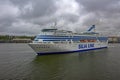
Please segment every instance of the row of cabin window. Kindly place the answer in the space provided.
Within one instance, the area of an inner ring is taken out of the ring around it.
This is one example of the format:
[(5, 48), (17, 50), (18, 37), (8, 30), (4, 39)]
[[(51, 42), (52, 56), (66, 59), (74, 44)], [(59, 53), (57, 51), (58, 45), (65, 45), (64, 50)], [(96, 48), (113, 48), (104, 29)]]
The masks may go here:
[(85, 40), (83, 39), (87, 40), (85, 39), (90, 40), (98, 40), (96, 39), (101, 40), (107, 40), (109, 38), (101, 38), (97, 37), (99, 38), (35, 38), (35, 41), (37, 39), (41, 39), (46, 40), (44, 39), (48, 40), (47, 39), (53, 40), (51, 39), (60, 40)]
[(39, 47), (35, 47), (38, 48), (51, 48), (48, 46), (37, 46)]
[[(59, 40), (61, 39), (57, 40), (56, 39), (54, 40), (48, 39), (50, 40), (42, 40), (46, 42), (46, 41), (50, 42), (48, 41), (54, 41), (52, 42), (57, 41), (58, 42), (62, 41), (66, 42), (69, 41), (80, 41), (80, 39), (73, 39), (73, 40), (72, 39), (66, 40), (63, 39)], [(99, 41), (107, 41), (107, 39), (105, 40), (99, 39)], [(85, 39), (86, 40), (95, 40), (93, 39)], [(81, 39), (81, 40), (85, 40), (83, 39)]]
[[(38, 38), (96, 38), (96, 37), (88, 36), (59, 36), (47, 35), (39, 35), (35, 37)], [(97, 37), (98, 38), (108, 38), (106, 37)]]

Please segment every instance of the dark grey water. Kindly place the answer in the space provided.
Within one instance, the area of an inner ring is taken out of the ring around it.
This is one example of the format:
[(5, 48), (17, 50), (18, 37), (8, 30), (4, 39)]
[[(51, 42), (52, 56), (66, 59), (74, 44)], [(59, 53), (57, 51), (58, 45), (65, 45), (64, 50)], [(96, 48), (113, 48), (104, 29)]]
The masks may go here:
[(7, 44), (0, 44), (0, 80), (120, 80), (120, 44), (110, 44), (108, 49), (106, 49), (95, 51), (85, 52), (79, 53), (65, 54), (55, 55), (51, 55), (37, 56), (33, 50), (26, 44), (11, 44), (5, 43)]

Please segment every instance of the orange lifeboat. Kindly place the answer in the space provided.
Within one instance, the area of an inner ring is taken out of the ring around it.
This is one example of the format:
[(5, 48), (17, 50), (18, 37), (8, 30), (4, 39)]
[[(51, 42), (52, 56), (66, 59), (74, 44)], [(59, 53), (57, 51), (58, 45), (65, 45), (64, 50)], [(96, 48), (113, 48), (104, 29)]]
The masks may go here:
[(88, 40), (80, 40), (80, 42), (88, 42)]
[(96, 40), (89, 40), (85, 39), (87, 40), (80, 40), (80, 42), (96, 42)]
[(96, 40), (90, 40), (90, 42), (96, 42)]

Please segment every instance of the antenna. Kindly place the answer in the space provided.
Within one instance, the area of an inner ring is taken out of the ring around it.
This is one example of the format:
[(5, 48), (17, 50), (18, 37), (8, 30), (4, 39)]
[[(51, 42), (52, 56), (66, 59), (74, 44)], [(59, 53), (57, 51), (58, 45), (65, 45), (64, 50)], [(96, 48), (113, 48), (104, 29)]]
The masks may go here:
[(57, 22), (55, 20), (53, 28), (56, 29)]

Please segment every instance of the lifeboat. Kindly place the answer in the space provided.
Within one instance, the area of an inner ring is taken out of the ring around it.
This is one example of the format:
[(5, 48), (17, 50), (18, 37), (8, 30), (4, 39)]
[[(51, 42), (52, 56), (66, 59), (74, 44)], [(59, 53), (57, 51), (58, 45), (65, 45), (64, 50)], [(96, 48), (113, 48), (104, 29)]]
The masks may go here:
[(96, 42), (96, 40), (88, 40), (88, 42)]
[(80, 42), (88, 42), (88, 40), (80, 40)]
[(80, 40), (80, 42), (96, 42), (96, 40)]

